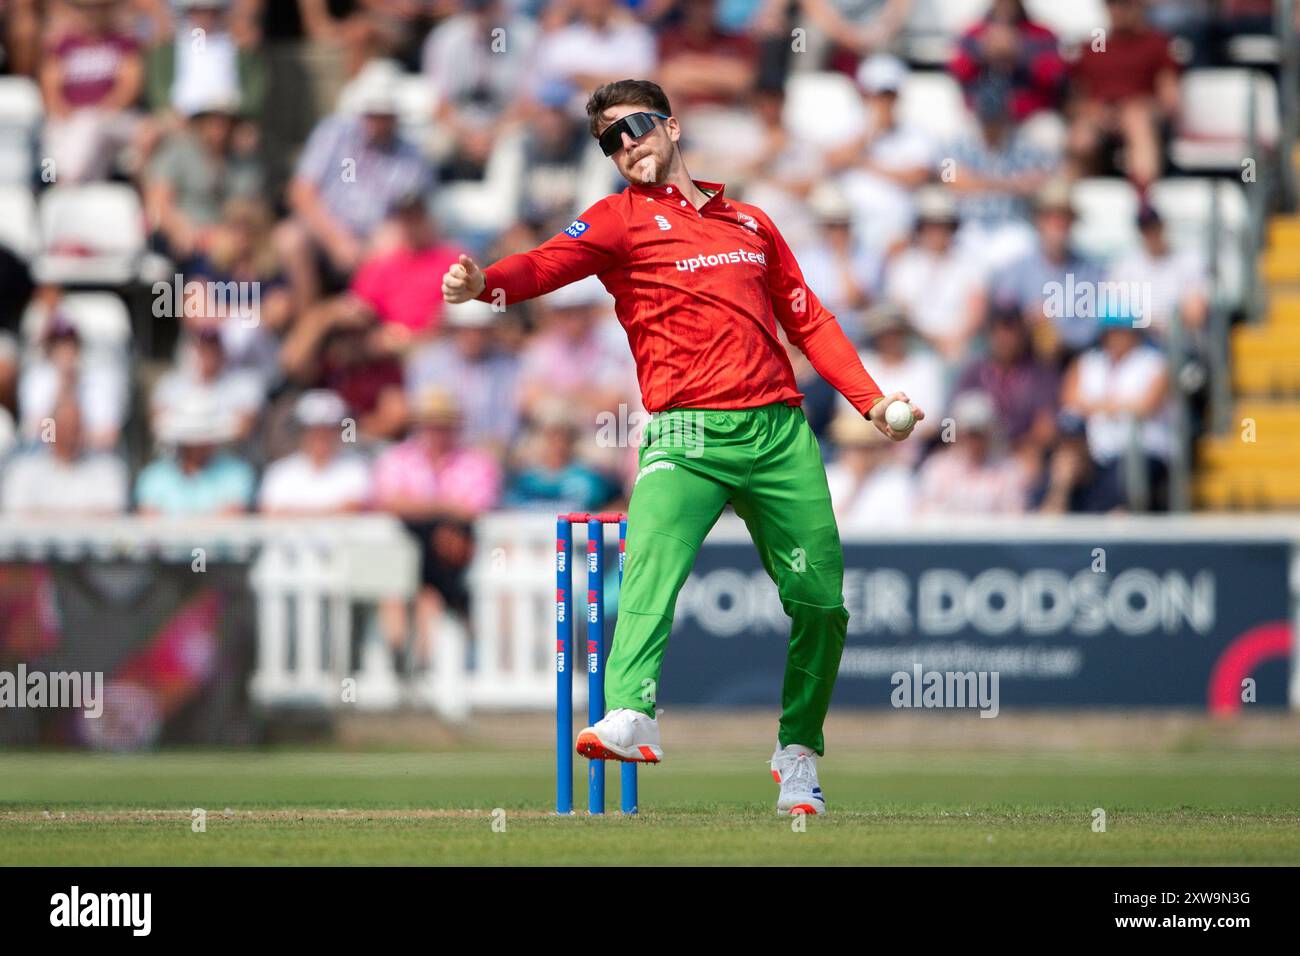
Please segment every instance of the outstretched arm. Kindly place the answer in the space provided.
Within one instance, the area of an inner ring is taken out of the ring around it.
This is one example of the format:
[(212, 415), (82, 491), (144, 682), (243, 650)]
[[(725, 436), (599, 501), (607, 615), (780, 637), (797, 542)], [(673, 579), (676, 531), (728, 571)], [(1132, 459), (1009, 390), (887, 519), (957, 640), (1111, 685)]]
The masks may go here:
[(444, 276), (443, 297), (452, 304), (475, 298), (503, 307), (548, 293), (587, 276), (603, 271), (623, 259), (626, 230), (620, 216), (609, 208), (608, 200), (600, 200), (565, 229), (530, 252), (510, 255), (482, 270), (466, 255)]

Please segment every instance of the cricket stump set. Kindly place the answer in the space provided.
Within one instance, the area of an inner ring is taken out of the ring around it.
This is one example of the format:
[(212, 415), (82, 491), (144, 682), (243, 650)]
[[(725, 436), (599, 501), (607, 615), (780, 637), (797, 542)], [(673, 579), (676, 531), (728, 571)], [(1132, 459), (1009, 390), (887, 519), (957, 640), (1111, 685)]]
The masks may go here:
[[(557, 575), (556, 610), (557, 637), (556, 652), (556, 718), (557, 776), (556, 812), (562, 815), (573, 814), (573, 760), (575, 749), (573, 726), (573, 698), (574, 624), (572, 610), (574, 606), (573, 527), (575, 523), (585, 523), (587, 528), (587, 630), (588, 720), (594, 726), (604, 715), (604, 575), (605, 524), (618, 525), (618, 571), (621, 584), (624, 564), (627, 518), (623, 513), (569, 513), (557, 515), (556, 571)], [(588, 768), (588, 811), (592, 815), (605, 813), (605, 760), (590, 760)], [(624, 814), (637, 814), (637, 765), (624, 761), (621, 765), (621, 809)]]

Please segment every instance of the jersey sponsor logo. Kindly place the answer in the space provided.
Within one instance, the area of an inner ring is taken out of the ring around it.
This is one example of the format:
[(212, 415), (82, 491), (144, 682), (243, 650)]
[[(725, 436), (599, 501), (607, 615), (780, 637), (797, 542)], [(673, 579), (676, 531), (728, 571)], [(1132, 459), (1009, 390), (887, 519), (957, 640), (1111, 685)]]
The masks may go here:
[(676, 268), (680, 271), (695, 272), (697, 269), (725, 264), (750, 263), (766, 266), (765, 253), (757, 253), (744, 249), (714, 254), (693, 256), (687, 259), (676, 261)]
[(671, 230), (671, 224), (664, 215), (656, 215), (654, 218), (661, 230), (666, 231)]
[(758, 229), (758, 225), (755, 218), (743, 212), (737, 211), (738, 221), (744, 226), (757, 233)]
[(563, 230), (564, 233), (574, 238), (578, 238), (590, 228), (589, 224), (580, 219), (576, 219)]

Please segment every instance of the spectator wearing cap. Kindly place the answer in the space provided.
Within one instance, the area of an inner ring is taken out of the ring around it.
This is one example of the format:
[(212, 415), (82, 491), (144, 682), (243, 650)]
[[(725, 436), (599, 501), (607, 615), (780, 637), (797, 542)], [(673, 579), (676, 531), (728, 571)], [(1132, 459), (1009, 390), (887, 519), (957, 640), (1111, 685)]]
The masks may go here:
[(717, 22), (717, 0), (694, 0), (681, 5), (681, 19), (659, 31), (657, 53), (659, 64), (657, 80), (680, 114), (703, 107), (739, 108), (743, 105), (757, 78), (759, 50), (752, 37), (726, 31)]
[(232, 368), (228, 365), (220, 328), (214, 325), (208, 325), (200, 328), (182, 343), (180, 360), (177, 366), (162, 376), (154, 387), (151, 398), (151, 412), (155, 430), (160, 429), (168, 415), (183, 405), (198, 402), (206, 402), (227, 412), (235, 425), (232, 440), (244, 440), (249, 436), (265, 403), (266, 397), (262, 381), (256, 373), (245, 369)]
[[(465, 617), (470, 606), (465, 574), (473, 554), (473, 520), (499, 503), (502, 489), (502, 472), (492, 455), (465, 446), (461, 441), (462, 413), (451, 394), (435, 388), (421, 395), (414, 405), (411, 437), (385, 451), (377, 460), (373, 472), (373, 502), (376, 508), (393, 513), (403, 520), (421, 546), (422, 587), (415, 608), (417, 662), (427, 659), (427, 642), (434, 622), (446, 609)], [(381, 610), (387, 641), (399, 653), (407, 647), (407, 618), (405, 606), (391, 602)]]
[(160, 443), (173, 449), (172, 454), (164, 454), (145, 467), (137, 478), (135, 491), (138, 510), (141, 514), (173, 517), (233, 515), (246, 512), (254, 500), (255, 474), (251, 465), (224, 450), (224, 446), (236, 438), (239, 426), (235, 414), (212, 401), (211, 396), (195, 395), (171, 408), (162, 418), (157, 433)]
[(552, 514), (572, 511), (591, 512), (600, 510), (618, 495), (618, 489), (606, 476), (577, 458), (576, 443), (579, 431), (570, 411), (562, 402), (551, 402), (541, 411), (532, 431), (523, 443), (520, 456), (522, 463), (510, 481), (501, 505), (506, 507), (548, 511)]
[(1132, 447), (1141, 458), (1149, 487), (1160, 501), (1173, 441), (1170, 418), (1169, 379), (1166, 359), (1162, 352), (1145, 342), (1130, 313), (1112, 308), (1099, 318), (1100, 333), (1098, 345), (1082, 353), (1067, 370), (1062, 389), (1062, 408), (1085, 419), (1088, 447), (1097, 469), (1100, 493), (1109, 510), (1122, 507), (1137, 491), (1126, 484), (1124, 459)]
[(405, 382), (408, 399), (413, 401), (430, 388), (440, 387), (459, 397), (464, 415), (463, 436), (465, 443), (503, 456), (519, 430), (519, 359), (498, 344), (497, 314), (487, 302), (472, 301), (447, 306), (444, 321), (448, 334), (417, 348), (408, 355), (405, 368)]
[(657, 62), (655, 38), (649, 27), (639, 21), (616, 0), (581, 0), (575, 3), (557, 4), (547, 13), (560, 24), (545, 31), (538, 42), (535, 59), (530, 70), (536, 81), (564, 80), (580, 90), (593, 90), (605, 83), (632, 76), (649, 76), (655, 73)]
[(100, 357), (85, 355), (79, 330), (56, 306), (49, 314), (42, 339), (42, 349), (38, 356), (24, 363), (18, 384), (21, 433), (25, 441), (39, 441), (59, 402), (66, 396), (74, 396), (80, 407), (87, 446), (96, 450), (109, 450), (116, 445), (128, 411), (129, 383), (124, 370), (117, 364)]
[(983, 272), (969, 255), (958, 249), (954, 239), (959, 223), (956, 205), (951, 195), (936, 186), (919, 191), (917, 203), (917, 222), (912, 242), (888, 264), (885, 281), (885, 299), (903, 308), (913, 328), (949, 363), (961, 362), (966, 356), (970, 342), (983, 318), (986, 296)]
[(115, 454), (93, 451), (87, 447), (81, 425), (81, 411), (75, 398), (66, 395), (55, 407), (51, 417), (53, 428), (45, 442), (10, 462), (3, 474), (3, 511), (7, 514), (35, 514), (58, 515), (122, 513), (127, 509), (129, 494), (128, 472), (124, 461)]
[(156, 115), (172, 111), (180, 117), (191, 117), (211, 103), (236, 102), (241, 104), (243, 116), (260, 118), (266, 90), (265, 62), (247, 34), (237, 35), (230, 18), (231, 0), (176, 0), (173, 5), (179, 14), (173, 36), (164, 39), (149, 50), (146, 57), (146, 95), (150, 107)]
[(1110, 23), (1103, 49), (1085, 44), (1073, 69), (1068, 148), (1075, 176), (1096, 174), (1104, 142), (1117, 137), (1124, 144), (1126, 173), (1140, 193), (1159, 177), (1162, 165), (1160, 127), (1177, 116), (1180, 104), (1178, 66), (1171, 53), (1169, 37), (1147, 25), (1143, 0), (1106, 0)]
[(258, 499), (262, 513), (278, 515), (313, 515), (336, 514), (360, 510), (368, 503), (370, 492), (369, 465), (361, 455), (345, 452), (343, 443), (346, 406), (339, 396), (327, 390), (311, 390), (302, 394), (295, 403), (294, 417), (299, 430), (299, 451), (268, 465)]
[(426, 194), (431, 183), (429, 167), (416, 146), (403, 138), (398, 131), (396, 78), (380, 68), (358, 76), (357, 109), (360, 115), (336, 113), (324, 118), (313, 130), (302, 151), (287, 193), (292, 215), (276, 229), (277, 248), (286, 266), (298, 308), (304, 308), (317, 300), (322, 292), (340, 292), (363, 258), (366, 244), (401, 197)]
[[(917, 338), (904, 310), (893, 303), (881, 303), (867, 313), (864, 323), (864, 339), (868, 347), (859, 354), (865, 368), (870, 368), (877, 379), (905, 389), (911, 401), (920, 407), (937, 411), (946, 407), (947, 392), (945, 367), (940, 357)], [(927, 439), (939, 431), (941, 416), (931, 414), (914, 425), (915, 435), (923, 441), (905, 443), (899, 448), (904, 457), (919, 452)], [(841, 409), (851, 408), (841, 396), (839, 402)]]
[(798, 248), (796, 259), (803, 264), (805, 281), (822, 302), (836, 317), (850, 339), (861, 339), (862, 312), (879, 296), (883, 277), (883, 260), (879, 253), (867, 247), (854, 232), (851, 206), (843, 192), (833, 181), (825, 181), (816, 186), (809, 198), (809, 206), (816, 219), (817, 230), (811, 242)]
[(520, 397), (522, 410), (529, 415), (545, 401), (553, 397), (567, 400), (587, 422), (594, 424), (599, 412), (617, 412), (620, 405), (636, 402), (635, 377), (623, 331), (612, 318), (613, 299), (595, 276), (589, 276), (550, 293), (539, 300), (543, 312), (538, 333), (527, 343), (521, 356)]
[[(423, 41), (422, 73), (434, 95), (434, 124), (450, 141), (448, 151), (438, 166), (441, 179), (481, 178), (499, 134), (510, 123), (526, 117), (525, 96), (534, 86), (526, 75), (539, 36), (536, 23), (500, 0), (468, 0), (431, 30)], [(494, 43), (494, 36), (507, 36), (505, 44)]]
[(263, 171), (256, 157), (237, 147), (234, 135), (240, 107), (236, 100), (218, 99), (188, 105), (186, 126), (166, 137), (146, 170), (144, 192), (149, 221), (155, 224), (155, 241), (159, 249), (186, 271), (207, 251), (220, 224), (225, 203), (233, 199), (255, 200), (265, 187)]
[(1203, 257), (1190, 249), (1176, 250), (1169, 244), (1163, 221), (1156, 209), (1148, 203), (1142, 203), (1137, 214), (1137, 223), (1141, 241), (1139, 246), (1116, 262), (1107, 276), (1109, 282), (1126, 284), (1128, 289), (1149, 292), (1150, 316), (1144, 316), (1152, 335), (1162, 339), (1166, 335), (1175, 316), (1194, 339), (1200, 339), (1205, 331), (1209, 309), (1208, 279)]
[(994, 0), (986, 16), (962, 35), (948, 69), (962, 86), (967, 102), (973, 108), (983, 91), (990, 88), (1008, 97), (1010, 118), (1018, 124), (1039, 111), (1058, 109), (1063, 97), (1068, 68), (1059, 51), (1059, 41), (1050, 30), (1030, 19), (1021, 0)]
[(915, 481), (900, 447), (887, 439), (866, 419), (851, 409), (840, 411), (831, 423), (830, 436), (835, 450), (834, 455), (826, 470), (833, 510), (841, 532), (870, 532), (875, 530), (905, 526), (912, 518), (915, 506)]
[(914, 0), (800, 0), (800, 12), (831, 45), (827, 60), (828, 69), (850, 73), (859, 59), (870, 54), (886, 51), (894, 47), (911, 13)]
[(1023, 315), (1035, 339), (1036, 350), (1045, 358), (1076, 354), (1094, 341), (1097, 327), (1095, 309), (1087, 306), (1085, 299), (1067, 296), (1067, 289), (1098, 291), (1104, 272), (1100, 264), (1078, 252), (1071, 243), (1071, 232), (1076, 216), (1069, 181), (1056, 178), (1043, 185), (1035, 197), (1036, 247), (1019, 261), (995, 274), (992, 283), (992, 298), (998, 308), (1014, 308)]
[(900, 121), (897, 109), (898, 96), (908, 76), (908, 69), (896, 56), (881, 54), (865, 59), (857, 71), (857, 83), (867, 109), (867, 129), (861, 136), (827, 154), (828, 168), (840, 171), (839, 181), (854, 211), (855, 230), (872, 248), (884, 253), (902, 244), (913, 224), (914, 206), (912, 193), (929, 179), (937, 161), (934, 143), (926, 133)]
[(955, 389), (958, 394), (979, 390), (989, 396), (1011, 448), (1021, 454), (1027, 468), (1037, 469), (1043, 455), (1055, 440), (1055, 424), (1060, 392), (1060, 377), (1055, 367), (1036, 356), (1032, 350), (1028, 328), (1021, 314), (1013, 309), (994, 309), (989, 316), (986, 355), (968, 365), (959, 376)]
[(995, 406), (987, 393), (975, 391), (959, 394), (953, 401), (950, 416), (954, 423), (951, 439), (927, 458), (918, 474), (918, 514), (968, 516), (1022, 513), (1026, 506), (1028, 476), (1019, 460), (1006, 454), (1003, 449)]
[(1049, 180), (1059, 164), (1056, 158), (1017, 134), (1010, 112), (1010, 95), (993, 85), (982, 88), (976, 97), (977, 132), (955, 141), (947, 152), (953, 163), (950, 187), (958, 197), (963, 230), (958, 241), (994, 271), (1031, 252), (1035, 237), (1029, 222), (1031, 197)]
[(116, 21), (119, 10), (116, 0), (71, 0), (65, 5), (72, 18), (65, 30), (52, 24), (38, 75), (45, 108), (43, 156), (52, 160), (57, 181), (64, 184), (104, 180), (112, 171), (119, 152), (142, 135), (138, 115), (132, 110), (143, 88), (144, 69), (139, 46), (133, 37), (119, 28)]

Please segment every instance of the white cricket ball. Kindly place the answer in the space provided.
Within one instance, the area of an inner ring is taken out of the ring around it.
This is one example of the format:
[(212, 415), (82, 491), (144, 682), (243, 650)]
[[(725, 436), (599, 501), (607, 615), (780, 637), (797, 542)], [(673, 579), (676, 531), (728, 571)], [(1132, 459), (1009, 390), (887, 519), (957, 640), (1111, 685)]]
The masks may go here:
[(887, 406), (885, 413), (885, 422), (896, 432), (902, 433), (909, 431), (914, 424), (914, 417), (910, 406), (907, 402), (896, 400)]

